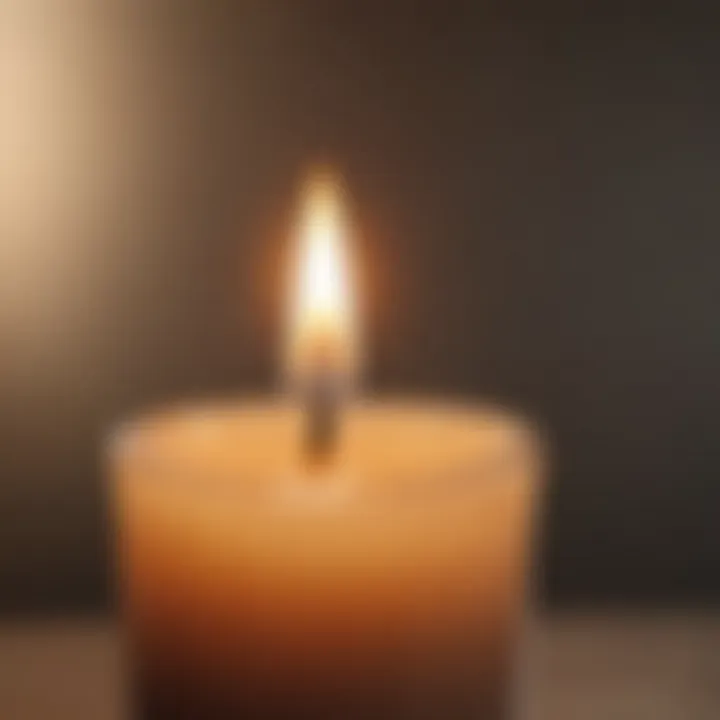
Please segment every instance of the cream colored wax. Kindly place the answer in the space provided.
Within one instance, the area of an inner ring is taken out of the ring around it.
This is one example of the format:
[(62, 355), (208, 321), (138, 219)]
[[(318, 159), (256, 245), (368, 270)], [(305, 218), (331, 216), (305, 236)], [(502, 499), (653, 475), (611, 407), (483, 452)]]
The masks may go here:
[(300, 419), (296, 411), (278, 404), (242, 403), (174, 410), (154, 416), (121, 431), (113, 445), (123, 593), (138, 716), (156, 720), (213, 720), (217, 718), (407, 719), (507, 719), (517, 638), (521, 623), (532, 510), (539, 471), (534, 436), (523, 424), (498, 411), (400, 402), (360, 405), (346, 414), (338, 457), (332, 467), (320, 473), (306, 466), (298, 445)]

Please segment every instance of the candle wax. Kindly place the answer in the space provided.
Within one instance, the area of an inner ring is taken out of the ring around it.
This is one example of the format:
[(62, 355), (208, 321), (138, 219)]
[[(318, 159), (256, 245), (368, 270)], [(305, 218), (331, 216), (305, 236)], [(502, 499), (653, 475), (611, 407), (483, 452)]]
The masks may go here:
[(280, 403), (241, 402), (177, 409), (143, 419), (119, 434), (113, 446), (122, 589), (139, 715), (152, 720), (233, 718), (394, 719), (508, 718), (517, 641), (522, 622), (533, 502), (539, 471), (534, 434), (521, 422), (496, 410), (397, 401), (363, 404), (349, 410), (344, 420), (334, 464), (318, 474), (303, 463), (299, 412)]

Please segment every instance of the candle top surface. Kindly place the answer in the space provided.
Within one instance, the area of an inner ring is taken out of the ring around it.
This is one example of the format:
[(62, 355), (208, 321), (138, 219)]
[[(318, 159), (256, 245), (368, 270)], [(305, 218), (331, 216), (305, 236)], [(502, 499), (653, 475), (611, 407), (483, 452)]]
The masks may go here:
[[(342, 438), (332, 473), (358, 482), (370, 493), (412, 492), (416, 488), (450, 490), (455, 477), (480, 481), (498, 476), (498, 469), (536, 454), (535, 434), (527, 423), (502, 409), (435, 402), (422, 403), (398, 400), (360, 403), (349, 408), (343, 422)], [(182, 406), (151, 414), (121, 428), (112, 438), (111, 453), (120, 464), (160, 483), (165, 477), (175, 485), (180, 481), (191, 487), (211, 487), (224, 492), (259, 492), (305, 472), (300, 445), (302, 416), (295, 406), (281, 402), (244, 400)]]

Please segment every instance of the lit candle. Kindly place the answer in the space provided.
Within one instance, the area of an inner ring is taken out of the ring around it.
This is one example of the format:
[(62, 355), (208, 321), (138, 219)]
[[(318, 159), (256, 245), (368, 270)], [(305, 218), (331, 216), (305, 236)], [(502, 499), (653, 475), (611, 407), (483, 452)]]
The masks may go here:
[(352, 402), (349, 393), (358, 364), (357, 332), (339, 202), (331, 182), (311, 185), (302, 221), (287, 352), (288, 373), (298, 394), (285, 401), (242, 401), (173, 409), (146, 417), (117, 434), (113, 447), (124, 603), (138, 715), (149, 720), (215, 720), (221, 718), (339, 720), (466, 719), (505, 720), (509, 715), (517, 642), (522, 622), (533, 501), (538, 478), (538, 454), (533, 433), (524, 423), (499, 410), (418, 401)]

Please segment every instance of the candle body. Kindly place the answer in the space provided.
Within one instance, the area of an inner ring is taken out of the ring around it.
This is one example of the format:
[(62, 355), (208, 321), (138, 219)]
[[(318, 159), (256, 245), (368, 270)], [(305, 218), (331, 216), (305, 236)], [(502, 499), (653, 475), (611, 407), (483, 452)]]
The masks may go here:
[(180, 412), (142, 423), (125, 435), (114, 451), (123, 593), (139, 716), (149, 720), (280, 719), (509, 719), (517, 642), (522, 623), (532, 513), (538, 472), (537, 456), (530, 432), (498, 414), (400, 404), (358, 408), (349, 416), (338, 466), (321, 478), (305, 472), (296, 450), (297, 419), (291, 411), (271, 405)]

